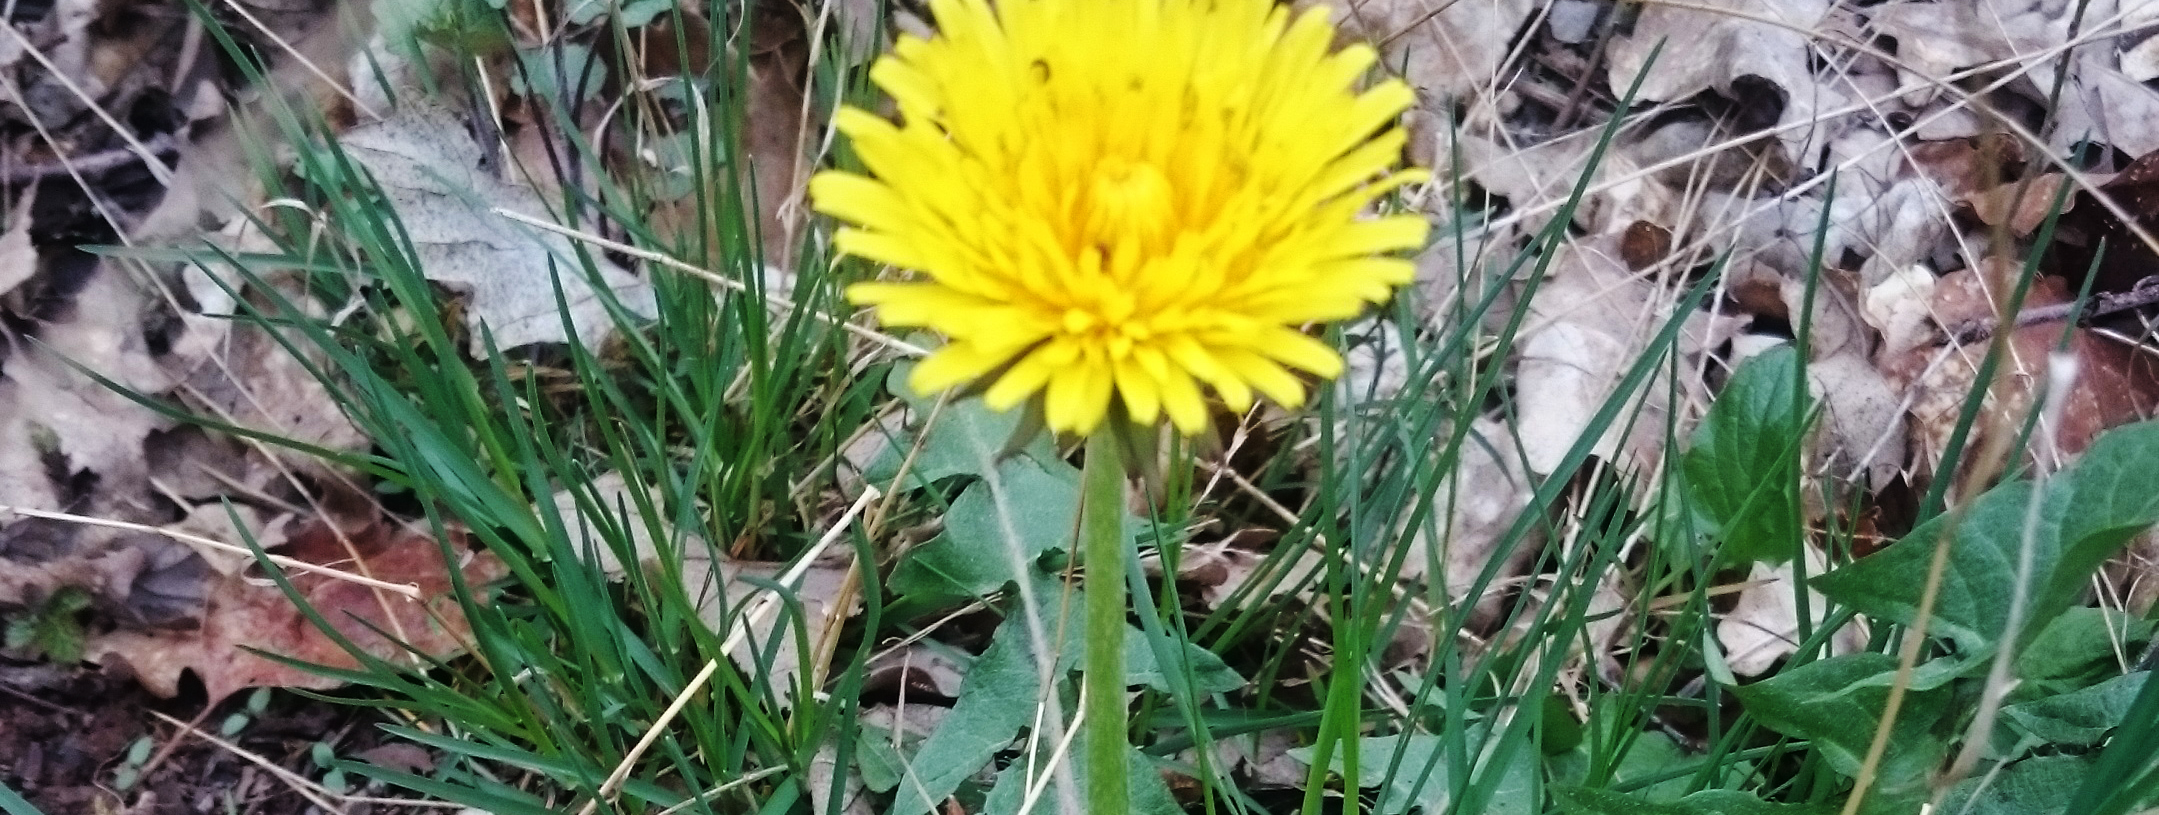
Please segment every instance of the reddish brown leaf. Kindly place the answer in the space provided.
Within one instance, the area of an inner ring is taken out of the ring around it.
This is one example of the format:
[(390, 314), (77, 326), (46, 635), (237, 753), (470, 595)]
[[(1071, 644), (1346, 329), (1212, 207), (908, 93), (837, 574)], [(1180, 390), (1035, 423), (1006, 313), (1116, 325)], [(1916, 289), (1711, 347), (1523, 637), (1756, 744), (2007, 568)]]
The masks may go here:
[[(155, 632), (121, 631), (95, 638), (85, 650), (91, 660), (117, 659), (132, 668), (146, 688), (166, 698), (178, 693), (183, 672), (193, 671), (204, 684), (211, 705), (239, 690), (259, 686), (333, 688), (342, 682), (260, 657), (249, 648), (336, 668), (358, 668), (359, 662), (316, 627), (273, 582), (244, 574), (227, 577), (212, 591), (195, 630)], [(416, 585), (427, 600), (417, 601), (341, 579), (300, 572), (287, 574), (297, 590), (341, 635), (378, 658), (410, 664), (411, 652), (370, 629), (384, 630), (426, 655), (443, 656), (460, 651), (471, 633), (450, 592), (450, 578), (435, 540), (380, 522), (351, 533), (349, 547), (325, 524), (317, 522), (295, 534), (280, 554), (392, 582)], [(452, 542), (466, 581), (477, 584), (504, 577), (508, 570), (492, 554), (470, 552), (460, 539)]]

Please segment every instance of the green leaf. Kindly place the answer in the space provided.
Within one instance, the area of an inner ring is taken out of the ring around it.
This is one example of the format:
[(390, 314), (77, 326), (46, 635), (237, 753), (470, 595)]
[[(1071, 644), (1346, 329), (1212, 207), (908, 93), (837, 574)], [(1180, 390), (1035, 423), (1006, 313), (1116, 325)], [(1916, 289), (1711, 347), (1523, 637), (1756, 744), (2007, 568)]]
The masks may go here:
[(1935, 544), (1949, 527), (1955, 526), (1949, 557), (1931, 622), (1932, 630), (1952, 640), (1967, 658), (1990, 652), (2007, 626), (2027, 509), (2036, 489), (2042, 491), (2031, 543), (2035, 590), (2022, 640), (2027, 643), (2083, 594), (2085, 582), (2099, 565), (2138, 531), (2159, 521), (2159, 470), (2138, 464), (2159, 455), (2159, 424), (2145, 423), (2122, 428), (2102, 436), (2073, 468), (2037, 487), (2025, 480), (2001, 485), (1975, 499), (1961, 518), (1951, 515), (1936, 517), (1885, 550), (1817, 578), (1811, 583), (1826, 595), (1861, 612), (1908, 625), (1914, 623)]
[[(1779, 733), (1808, 740), (1834, 770), (1849, 777), (1857, 773), (1877, 728), (1898, 666), (1895, 657), (1876, 653), (1863, 653), (1812, 662), (1787, 670), (1769, 679), (1732, 689), (1752, 716)], [(1892, 729), (1891, 748), (1883, 757), (1873, 794), (1891, 798), (1926, 793), (1928, 777), (1947, 752), (1947, 742), (1932, 731), (1947, 708), (1949, 690), (1913, 687), (1906, 693), (1902, 709)]]
[[(1159, 663), (1156, 651), (1148, 641), (1145, 633), (1136, 627), (1127, 627), (1125, 644), (1127, 684), (1144, 684), (1153, 689), (1167, 693), (1177, 690), (1168, 677), (1190, 673), (1196, 690), (1203, 694), (1223, 693), (1243, 688), (1247, 680), (1212, 652), (1193, 642), (1180, 640), (1182, 654), (1174, 665), (1165, 670)], [(1071, 602), (1076, 605), (1082, 603), (1082, 598), (1076, 595)]]
[(1715, 399), (1680, 460), (1687, 490), (1696, 508), (1717, 528), (1719, 560), (1736, 566), (1759, 561), (1782, 564), (1796, 556), (1802, 540), (1799, 454), (1804, 442), (1809, 400), (1796, 397), (1798, 355), (1787, 345), (1760, 355), (1742, 365)]
[(1028, 459), (1012, 459), (994, 469), (994, 476), (970, 484), (953, 503), (944, 517), (945, 532), (913, 550), (890, 578), (893, 592), (906, 597), (970, 599), (990, 594), (1015, 581), (1029, 579), (1041, 573), (1035, 563), (1046, 550), (1071, 546), (1078, 512), (1078, 470), (1060, 461), (1045, 466)]
[(2069, 608), (2054, 620), (2016, 656), (2016, 675), (2028, 681), (2071, 680), (2103, 670), (2109, 676), (2119, 673), (2117, 648), (2120, 643), (2145, 641), (2152, 635), (2153, 623), (2116, 611), (2092, 607)]
[(917, 396), (903, 383), (912, 366), (901, 365), (894, 368), (887, 389), (907, 400), (917, 421), (928, 421), (928, 427), (916, 430), (917, 435), (903, 434), (865, 469), (864, 479), (874, 484), (889, 484), (898, 476), (901, 465), (920, 437), (920, 447), (908, 469), (907, 487), (920, 488), (955, 475), (988, 476), (1002, 465), (1022, 456), (1042, 463), (1062, 463), (1048, 434), (1039, 434), (1012, 456), (1006, 450), (1024, 419), (1023, 410), (993, 411), (979, 398), (952, 399), (939, 407), (937, 399)]
[(2118, 677), (2088, 688), (2007, 706), (2002, 709), (2004, 720), (2015, 729), (2052, 744), (2086, 747), (2098, 745), (2107, 732), (2120, 724), (2149, 676), (2149, 672), (2139, 672)]
[[(898, 784), (898, 795), (890, 812), (896, 815), (918, 815), (929, 812), (1012, 742), (1021, 728), (1032, 725), (1036, 708), (1045, 700), (1039, 659), (1055, 659), (1057, 675), (1069, 668), (1069, 656), (1044, 654), (1034, 644), (1026, 616), (1014, 613), (999, 626), (991, 642), (966, 673), (953, 709), (907, 764), (907, 771)], [(1069, 622), (1073, 630), (1079, 630), (1076, 613)]]
[(1561, 815), (1831, 815), (1839, 810), (1834, 806), (1807, 804), (1785, 804), (1765, 802), (1751, 794), (1729, 790), (1707, 790), (1695, 793), (1673, 803), (1655, 803), (1619, 793), (1595, 789), (1569, 788), (1555, 790), (1555, 802)]
[[(1127, 798), (1129, 812), (1138, 815), (1180, 815), (1184, 811), (1164, 781), (1159, 761), (1136, 748), (1129, 749), (1126, 766), (1130, 782)], [(982, 811), (986, 815), (1018, 815), (1022, 810), (1027, 786), (1040, 780), (1029, 776), (1030, 768), (1038, 774), (1045, 767), (1051, 766), (1048, 760), (1052, 745), (1045, 741), (1039, 743), (1035, 762), (1014, 761), (998, 773), (997, 780), (984, 801)], [(1081, 785), (1087, 777), (1085, 751), (1074, 749), (1069, 754), (1073, 779)], [(1030, 813), (1061, 812), (1054, 799), (1056, 789), (1053, 785), (1045, 788), (1042, 796)]]
[(2094, 768), (2092, 759), (2082, 756), (2055, 755), (2034, 758), (2016, 762), (1996, 773), (1980, 773), (1952, 787), (1938, 812), (1968, 815), (2054, 815), (2065, 812), (2069, 802), (2066, 793), (2088, 777)]

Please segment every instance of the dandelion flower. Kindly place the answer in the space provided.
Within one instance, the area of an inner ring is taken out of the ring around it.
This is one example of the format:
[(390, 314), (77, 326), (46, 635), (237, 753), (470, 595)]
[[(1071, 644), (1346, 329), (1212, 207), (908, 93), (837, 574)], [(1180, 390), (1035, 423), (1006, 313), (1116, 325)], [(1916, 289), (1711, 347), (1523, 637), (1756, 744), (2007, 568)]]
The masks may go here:
[(1332, 348), (1302, 332), (1305, 325), (1351, 317), (1412, 278), (1411, 263), (1389, 254), (1422, 245), (1427, 225), (1415, 214), (1373, 218), (1366, 211), (1382, 195), (1426, 176), (1394, 168), (1406, 136), (1393, 124), (1413, 96), (1398, 80), (1359, 89), (1376, 56), (1363, 45), (1329, 52), (1334, 32), (1321, 9), (1294, 16), (1269, 0), (1004, 0), (932, 0), (939, 33), (928, 39), (905, 36), (869, 75), (897, 103), (898, 123), (851, 107), (836, 117), (868, 174), (824, 171), (809, 184), (815, 208), (844, 222), (835, 242), (841, 252), (921, 273), (916, 280), (855, 284), (849, 299), (877, 307), (883, 324), (935, 329), (950, 340), (915, 369), (910, 385), (924, 393), (980, 381), (990, 407), (1004, 410), (1039, 395), (1051, 429), (1088, 434), (1120, 403), (1132, 421), (1149, 425), (1165, 415), (1187, 434), (1208, 424), (1204, 387), (1240, 413), (1259, 395), (1294, 408), (1306, 397), (1298, 372), (1332, 378), (1343, 364)]

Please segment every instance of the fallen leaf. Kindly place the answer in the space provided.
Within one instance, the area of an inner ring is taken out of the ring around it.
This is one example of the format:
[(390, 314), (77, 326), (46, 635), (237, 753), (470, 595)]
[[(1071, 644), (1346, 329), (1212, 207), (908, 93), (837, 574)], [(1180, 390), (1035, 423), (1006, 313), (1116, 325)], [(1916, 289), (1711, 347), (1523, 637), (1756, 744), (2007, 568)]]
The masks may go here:
[[(1638, 361), (1671, 316), (1672, 304), (1649, 282), (1639, 278), (1621, 261), (1617, 236), (1606, 235), (1563, 243), (1550, 263), (1547, 280), (1535, 292), (1518, 342), (1516, 389), (1537, 398), (1522, 400), (1516, 415), (1521, 450), (1532, 473), (1552, 474), (1620, 386), (1629, 368)], [(1589, 450), (1624, 471), (1645, 471), (1661, 452), (1670, 404), (1666, 387), (1653, 380), (1640, 386), (1630, 398), (1637, 410), (1616, 416)], [(1675, 351), (1699, 350), (1699, 341), (1710, 327), (1705, 316), (1687, 331), (1694, 338)]]
[[(2150, 355), (2093, 330), (2079, 327), (2069, 331), (2069, 351), (2078, 359), (2079, 373), (2069, 390), (2059, 426), (2041, 431), (2031, 452), (2048, 460), (2081, 452), (2101, 431), (2147, 417), (2159, 408), (2159, 364)], [(1989, 345), (1983, 337), (1973, 343), (1918, 347), (1877, 360), (1879, 367), (1894, 389), (1909, 393), (1915, 470), (1932, 475), (1950, 436), (1954, 431)], [(1991, 427), (2017, 431), (2047, 380), (2050, 352), (2063, 337), (2064, 327), (2058, 319), (2013, 328), (1997, 387), (1985, 397), (1974, 443)], [(1933, 287), (1931, 312), (1940, 324), (1962, 328), (1992, 319), (1994, 302), (1978, 274), (1964, 269), (1941, 277)], [(2049, 276), (2034, 282), (2024, 305), (2026, 309), (2068, 302), (2068, 287), (2061, 278)], [(1988, 278), (2001, 281), (2016, 273), (2021, 264), (2006, 257), (1988, 258)]]
[[(179, 693), (182, 673), (193, 672), (203, 684), (210, 706), (247, 687), (335, 688), (343, 684), (334, 678), (279, 663), (253, 653), (257, 650), (334, 668), (358, 668), (361, 663), (313, 624), (275, 584), (243, 573), (226, 576), (217, 582), (200, 613), (198, 627), (183, 631), (117, 631), (92, 638), (85, 650), (87, 660), (127, 665), (150, 692), (169, 698)], [(415, 653), (440, 658), (460, 652), (471, 634), (450, 590), (450, 577), (437, 541), (381, 522), (348, 532), (349, 548), (327, 524), (316, 522), (294, 534), (282, 555), (391, 582), (416, 585), (425, 600), (417, 601), (344, 580), (306, 572), (286, 573), (294, 588), (338, 633), (374, 657), (401, 664), (417, 664)], [(450, 550), (468, 584), (482, 585), (507, 575), (507, 568), (491, 554), (469, 551), (461, 540), (452, 540)], [(383, 638), (378, 629), (402, 640), (402, 644)]]
[[(1541, 4), (1539, 0), (1325, 0), (1344, 39), (1365, 41), (1381, 48), (1383, 64), (1398, 66), (1404, 79), (1429, 98), (1448, 99), (1482, 91), (1506, 57), (1518, 31)], [(1300, 0), (1299, 8), (1323, 4)]]
[[(1750, 121), (1744, 132), (1769, 126), (1819, 122), (1819, 112), (1842, 106), (1843, 98), (1827, 83), (1816, 82), (1811, 65), (1814, 44), (1808, 35), (1824, 23), (1831, 5), (1827, 0), (1716, 0), (1687, 6), (1652, 4), (1645, 5), (1631, 32), (1612, 41), (1607, 76), (1610, 87), (1621, 92), (1642, 76), (1637, 102), (1680, 101), (1710, 89), (1741, 106), (1740, 119)], [(1780, 130), (1777, 137), (1793, 149), (1814, 139), (1813, 126)]]
[[(339, 139), (346, 152), (373, 177), (394, 209), (425, 276), (469, 296), (465, 315), (472, 329), (472, 352), (482, 354), (489, 342), (501, 349), (576, 339), (588, 347), (597, 347), (616, 327), (569, 239), (504, 217), (498, 209), (552, 222), (547, 205), (529, 187), (500, 179), (485, 167), (485, 156), (455, 116), (442, 108), (415, 104), (402, 107), (390, 118), (353, 127)], [(593, 252), (588, 255), (600, 282), (627, 311), (647, 318), (656, 314), (652, 285)], [(558, 280), (571, 327), (566, 331), (555, 293)]]
[[(1736, 605), (1717, 622), (1716, 635), (1725, 652), (1725, 660), (1735, 675), (1751, 677), (1763, 675), (1779, 661), (1795, 653), (1800, 642), (1799, 607), (1796, 593), (1797, 575), (1795, 564), (1789, 562), (1773, 566), (1760, 562), (1753, 564), (1747, 587), (1740, 591)], [(1831, 635), (1830, 652), (1832, 656), (1862, 652), (1867, 646), (1867, 628), (1855, 619)], [(1809, 587), (1807, 607), (1810, 631), (1824, 625), (1833, 608), (1827, 597)], [(1813, 546), (1804, 549), (1810, 575), (1826, 572), (1828, 563)]]

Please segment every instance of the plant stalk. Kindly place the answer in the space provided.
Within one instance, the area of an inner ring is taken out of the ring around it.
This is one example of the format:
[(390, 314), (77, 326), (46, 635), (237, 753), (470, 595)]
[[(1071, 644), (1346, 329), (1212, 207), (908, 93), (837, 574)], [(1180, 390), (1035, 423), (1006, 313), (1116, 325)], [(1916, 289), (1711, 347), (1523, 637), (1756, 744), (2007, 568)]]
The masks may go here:
[(1124, 535), (1122, 530), (1124, 465), (1115, 429), (1106, 426), (1088, 436), (1083, 464), (1080, 529), (1083, 562), (1086, 569), (1083, 709), (1085, 720), (1087, 795), (1090, 815), (1124, 815), (1129, 808), (1126, 756), (1128, 751), (1124, 652), (1127, 604)]

